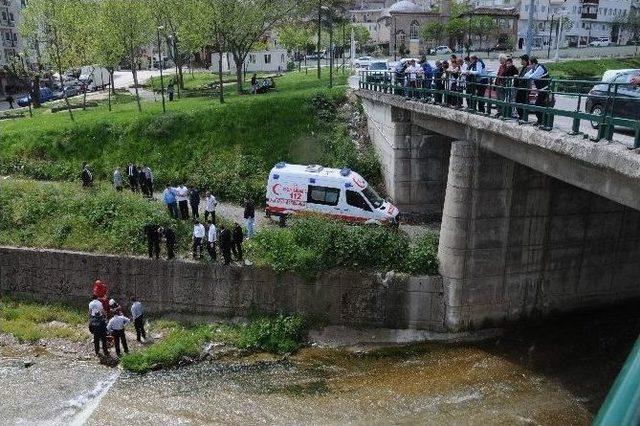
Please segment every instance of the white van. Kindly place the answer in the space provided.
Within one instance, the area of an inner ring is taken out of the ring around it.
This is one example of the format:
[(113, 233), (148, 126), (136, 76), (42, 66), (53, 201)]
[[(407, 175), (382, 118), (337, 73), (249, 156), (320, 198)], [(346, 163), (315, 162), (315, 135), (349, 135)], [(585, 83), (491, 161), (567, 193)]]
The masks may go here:
[(396, 224), (399, 212), (397, 208), (379, 196), (359, 174), (348, 169), (337, 169), (314, 165), (309, 166), (288, 164), (280, 162), (270, 172), (267, 189), (267, 201), (266, 212), (268, 217), (278, 216), (282, 225), (288, 216), (306, 212), (318, 213), (357, 223), (376, 224)]
[(109, 85), (110, 81), (110, 76), (108, 71), (106, 68), (95, 65), (90, 66), (84, 66), (81, 68), (79, 80), (82, 84), (86, 85), (87, 91), (94, 91), (104, 89)]

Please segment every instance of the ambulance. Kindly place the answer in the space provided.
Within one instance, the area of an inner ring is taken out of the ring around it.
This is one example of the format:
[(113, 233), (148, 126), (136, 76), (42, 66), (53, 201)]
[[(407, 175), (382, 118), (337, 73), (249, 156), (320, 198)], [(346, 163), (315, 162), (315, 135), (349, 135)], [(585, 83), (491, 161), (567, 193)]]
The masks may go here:
[(340, 169), (328, 168), (318, 165), (295, 165), (281, 162), (275, 165), (269, 176), (266, 196), (267, 200), (266, 213), (268, 217), (277, 216), (282, 226), (288, 216), (303, 213), (316, 213), (338, 218), (351, 222), (367, 224), (397, 224), (399, 211), (396, 207), (379, 196), (374, 189), (370, 187), (364, 178), (357, 173), (347, 168)]

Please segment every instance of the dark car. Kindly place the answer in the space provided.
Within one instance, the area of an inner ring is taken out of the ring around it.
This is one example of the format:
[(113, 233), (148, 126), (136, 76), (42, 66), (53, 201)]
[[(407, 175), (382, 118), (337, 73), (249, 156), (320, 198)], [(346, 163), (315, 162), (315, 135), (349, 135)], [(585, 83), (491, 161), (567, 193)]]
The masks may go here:
[(78, 95), (80, 89), (76, 86), (68, 86), (64, 87), (64, 94), (63, 91), (57, 91), (53, 93), (52, 99), (55, 100), (63, 99), (65, 97), (65, 93), (67, 98), (70, 97)]
[[(594, 86), (590, 91), (585, 105), (585, 109), (588, 113), (599, 116), (605, 114), (611, 114), (616, 117), (625, 118), (636, 120), (640, 119), (640, 88), (631, 79), (640, 75), (640, 70), (612, 70), (604, 73), (603, 82)], [(593, 119), (590, 124), (595, 130), (601, 125), (599, 120)]]
[[(39, 91), (40, 91), (40, 102), (43, 103), (48, 101), (53, 98), (53, 92), (49, 88), (45, 87), (41, 87)], [(31, 102), (31, 96), (27, 95), (18, 99), (17, 102), (18, 106), (23, 107), (28, 106)]]
[(382, 83), (391, 81), (391, 77), (388, 68), (387, 62), (383, 61), (377, 61), (371, 63), (368, 68), (366, 79), (367, 83)]

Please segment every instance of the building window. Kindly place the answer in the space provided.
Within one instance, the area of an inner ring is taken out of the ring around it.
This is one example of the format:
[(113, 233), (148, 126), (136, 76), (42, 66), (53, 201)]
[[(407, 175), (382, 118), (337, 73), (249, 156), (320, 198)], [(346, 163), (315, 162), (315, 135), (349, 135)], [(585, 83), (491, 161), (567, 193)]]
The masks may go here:
[(419, 37), (419, 26), (418, 22), (414, 20), (411, 24), (410, 27), (410, 39), (418, 39)]
[(264, 60), (265, 64), (270, 64), (271, 62), (271, 54), (265, 54), (264, 56)]
[(256, 61), (256, 55), (254, 54), (249, 54), (249, 63), (255, 63)]

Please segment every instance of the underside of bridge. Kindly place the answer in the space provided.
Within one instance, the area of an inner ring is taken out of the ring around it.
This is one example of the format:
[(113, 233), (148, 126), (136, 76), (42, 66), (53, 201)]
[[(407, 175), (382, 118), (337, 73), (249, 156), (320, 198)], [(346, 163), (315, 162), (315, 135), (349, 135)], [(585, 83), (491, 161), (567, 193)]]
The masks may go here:
[[(594, 167), (593, 175), (588, 173), (591, 165), (584, 165), (556, 154), (548, 155), (525, 146), (520, 150), (517, 141), (480, 129), (465, 132), (462, 140), (458, 123), (446, 123), (435, 117), (364, 98), (363, 103), (368, 116), (370, 135), (381, 159), (389, 194), (401, 209), (415, 217), (442, 216), (439, 252), (440, 272), (444, 279), (444, 308), (446, 329), (456, 331), (481, 327), (531, 316), (611, 304), (640, 297), (640, 211), (634, 208), (633, 194), (640, 196), (640, 185), (633, 186), (626, 177), (612, 176)], [(571, 184), (558, 177), (571, 177)], [(619, 200), (630, 200), (625, 207)], [(438, 134), (433, 129), (442, 129), (444, 134)]]

